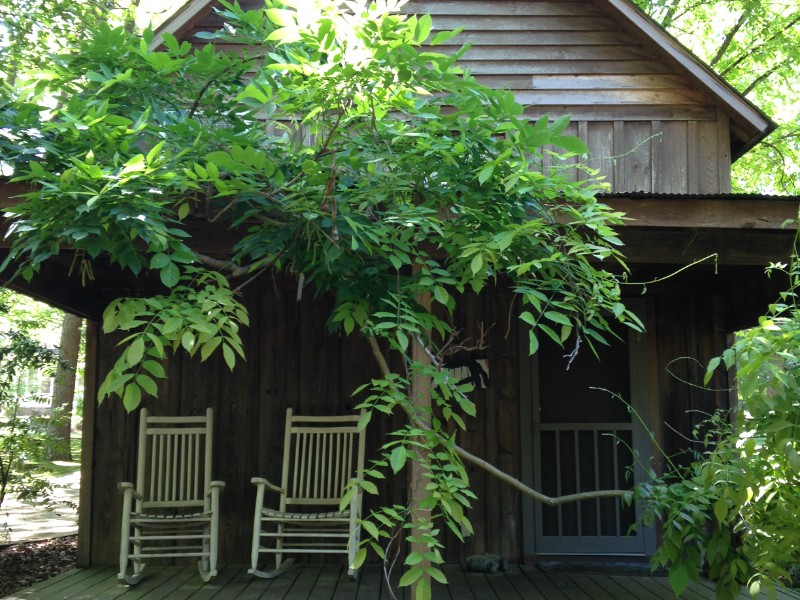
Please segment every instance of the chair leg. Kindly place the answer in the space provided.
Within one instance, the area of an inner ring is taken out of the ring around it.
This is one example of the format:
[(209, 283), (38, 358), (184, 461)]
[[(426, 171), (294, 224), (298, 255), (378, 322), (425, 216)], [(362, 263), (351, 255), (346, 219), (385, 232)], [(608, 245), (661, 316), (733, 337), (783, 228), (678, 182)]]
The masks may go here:
[[(130, 558), (130, 551), (131, 539), (128, 527), (123, 526), (120, 547), (120, 569), (117, 577), (129, 585), (134, 586), (142, 581), (145, 565), (140, 558)], [(140, 531), (139, 527), (134, 527), (133, 547), (134, 551), (133, 554), (140, 554), (141, 542), (139, 541)], [(131, 569), (132, 573), (128, 574), (128, 563), (132, 562)]]
[[(251, 557), (251, 567), (247, 572), (257, 577), (267, 579), (275, 578), (287, 570), (294, 562), (293, 558), (283, 559), (283, 553), (279, 552), (275, 554), (275, 569), (268, 571), (262, 571), (257, 568), (259, 559), (260, 539), (261, 529), (260, 510), (259, 517), (256, 521), (254, 527)], [(276, 541), (276, 550), (282, 550), (282, 541), (280, 537)], [(282, 523), (277, 523), (277, 529), (278, 533), (283, 533), (284, 527)]]

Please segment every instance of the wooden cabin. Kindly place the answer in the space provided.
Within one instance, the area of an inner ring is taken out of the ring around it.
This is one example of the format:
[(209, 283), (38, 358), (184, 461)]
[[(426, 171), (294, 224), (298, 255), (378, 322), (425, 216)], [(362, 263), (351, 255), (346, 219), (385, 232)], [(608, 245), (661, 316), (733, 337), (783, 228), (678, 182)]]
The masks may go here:
[[(729, 86), (627, 0), (415, 0), (403, 10), (432, 13), (435, 29), (465, 28), (443, 51), (473, 42), (462, 63), (488, 85), (512, 89), (530, 116), (572, 114), (571, 132), (588, 141), (591, 165), (600, 169), (612, 187), (603, 200), (632, 217), (620, 231), (631, 272), (625, 286), (628, 299), (648, 327), (645, 335), (629, 334), (597, 359), (585, 351), (567, 372), (563, 350), (545, 346), (531, 359), (513, 317), (518, 307), (501, 285), (478, 297), (464, 298), (456, 318), (469, 336), (490, 325), (485, 355), (491, 375), (487, 386), (472, 393), (479, 409), (460, 444), (531, 486), (551, 495), (627, 486), (645, 477), (630, 453), (660, 463), (644, 425), (669, 455), (683, 452), (701, 413), (731, 405), (725, 376), (718, 377), (711, 392), (699, 388), (706, 362), (724, 350), (733, 332), (753, 323), (787, 282), (763, 276), (766, 264), (788, 259), (794, 236), (782, 223), (797, 216), (797, 199), (731, 194), (730, 164), (775, 128), (769, 118)], [(253, 324), (243, 335), (248, 358), (231, 374), (220, 358), (203, 363), (180, 357), (169, 363), (169, 380), (148, 408), (159, 414), (197, 413), (209, 405), (215, 409), (217, 440), (214, 477), (228, 482), (222, 498), (221, 564), (247, 563), (254, 491), (250, 476), (277, 478), (283, 426), (285, 408), (316, 415), (347, 413), (357, 402), (350, 393), (378, 371), (363, 339), (326, 334), (326, 310), (308, 296), (296, 302), (294, 282), (272, 280), (248, 288), (245, 299)], [(502, 554), (512, 562), (547, 560), (641, 560), (653, 551), (658, 532), (646, 528), (627, 535), (639, 509), (604, 499), (547, 510), (476, 468), (469, 467), (476, 500), (470, 514), (476, 533), (463, 545), (450, 539), (445, 556), (452, 562), (482, 552)], [(120, 510), (117, 482), (132, 478), (138, 415), (127, 415), (120, 402), (85, 403), (79, 550), (81, 564), (114, 564), (118, 555)], [(85, 393), (90, 399), (115, 358), (115, 340), (101, 334), (97, 321), (110, 298), (148, 287), (147, 280), (120, 279), (101, 272), (85, 287), (68, 275), (69, 258), (57, 259), (24, 291), (89, 318)], [(200, 45), (194, 34), (221, 26), (210, 0), (191, 0), (160, 29)], [(397, 504), (406, 494), (405, 479), (385, 482), (380, 500)], [(391, 424), (376, 418), (370, 426), (370, 447), (373, 452)], [(596, 387), (620, 394), (636, 409), (635, 419), (618, 399)]]

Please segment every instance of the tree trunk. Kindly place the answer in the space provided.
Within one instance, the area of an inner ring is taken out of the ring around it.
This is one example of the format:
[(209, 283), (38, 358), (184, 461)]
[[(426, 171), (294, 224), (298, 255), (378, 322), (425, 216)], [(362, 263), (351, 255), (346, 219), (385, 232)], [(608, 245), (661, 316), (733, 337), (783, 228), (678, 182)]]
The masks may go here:
[(80, 345), (82, 319), (69, 313), (65, 313), (63, 318), (59, 350), (60, 361), (54, 379), (51, 415), (58, 418), (51, 424), (51, 432), (54, 439), (50, 451), (50, 460), (72, 461), (70, 446), (71, 420), (75, 388), (78, 357)]

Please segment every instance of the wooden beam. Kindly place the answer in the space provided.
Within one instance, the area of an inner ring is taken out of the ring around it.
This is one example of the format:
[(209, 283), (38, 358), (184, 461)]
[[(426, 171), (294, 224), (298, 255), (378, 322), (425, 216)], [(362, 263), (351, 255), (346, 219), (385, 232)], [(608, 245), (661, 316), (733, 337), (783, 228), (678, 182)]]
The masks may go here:
[(796, 220), (800, 206), (800, 199), (773, 199), (756, 197), (750, 198), (726, 198), (690, 197), (675, 197), (637, 198), (611, 197), (602, 197), (598, 199), (615, 210), (624, 212), (629, 220), (628, 225), (639, 227), (668, 228), (751, 229), (784, 231), (797, 229), (796, 223), (787, 227), (787, 221)]

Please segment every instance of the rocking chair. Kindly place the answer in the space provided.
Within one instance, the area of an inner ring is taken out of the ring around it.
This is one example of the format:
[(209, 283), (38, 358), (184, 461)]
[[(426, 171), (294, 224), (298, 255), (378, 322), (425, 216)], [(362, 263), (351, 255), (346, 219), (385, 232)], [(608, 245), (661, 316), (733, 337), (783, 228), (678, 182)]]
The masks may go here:
[[(293, 416), (292, 409), (287, 409), (281, 485), (277, 486), (263, 478), (255, 477), (250, 480), (257, 486), (251, 553), (251, 567), (248, 572), (261, 578), (273, 578), (285, 571), (294, 561), (284, 555), (305, 553), (346, 554), (348, 562), (348, 574), (353, 578), (357, 577), (354, 561), (360, 538), (361, 491), (357, 487), (350, 499), (349, 507), (339, 511), (340, 502), (350, 481), (363, 474), (364, 460), (365, 432), (358, 429), (360, 415), (324, 417)], [(267, 571), (258, 570), (259, 554), (275, 554), (275, 569)], [(278, 509), (264, 508), (264, 497), (267, 490), (279, 493)]]
[[(211, 481), (212, 437), (213, 410), (208, 408), (204, 417), (151, 417), (146, 409), (141, 410), (137, 463), (136, 486), (128, 482), (119, 483), (119, 488), (123, 495), (119, 578), (133, 586), (141, 580), (146, 560), (152, 558), (197, 557), (199, 572), (204, 582), (217, 574), (219, 495), (225, 484), (220, 481)], [(132, 574), (128, 572), (128, 562), (132, 562)]]

